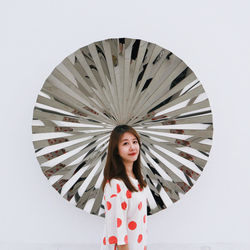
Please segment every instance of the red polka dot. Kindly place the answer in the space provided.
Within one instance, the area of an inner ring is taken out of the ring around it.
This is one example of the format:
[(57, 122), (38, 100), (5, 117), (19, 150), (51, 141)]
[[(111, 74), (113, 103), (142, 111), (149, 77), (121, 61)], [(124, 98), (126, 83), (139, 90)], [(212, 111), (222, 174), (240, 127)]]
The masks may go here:
[(106, 237), (104, 237), (103, 240), (103, 244), (106, 245)]
[(144, 215), (143, 218), (143, 222), (146, 223), (146, 215)]
[(141, 234), (139, 234), (138, 237), (137, 241), (139, 244), (142, 240), (143, 239), (143, 235)]
[(122, 223), (122, 220), (119, 218), (117, 218), (117, 227), (120, 227)]
[(113, 194), (109, 197), (112, 198), (118, 196), (115, 194)]
[(131, 221), (130, 223), (129, 221), (128, 227), (130, 230), (134, 230), (137, 226), (136, 222), (135, 221)]
[(143, 191), (143, 189), (139, 183), (138, 186), (138, 187), (140, 191)]
[(147, 246), (144, 246), (144, 250), (147, 250)]
[(107, 204), (107, 209), (110, 210), (112, 205), (111, 204), (108, 200), (106, 204)]
[(122, 202), (121, 206), (123, 210), (126, 210), (127, 207), (127, 203), (126, 202)]
[(105, 195), (104, 196), (104, 200), (106, 200)]
[(138, 209), (141, 210), (142, 206), (142, 202), (140, 202), (138, 206)]
[(127, 198), (131, 198), (132, 196), (132, 194), (130, 190), (127, 190), (126, 194)]
[(118, 194), (121, 190), (121, 188), (119, 184), (117, 184), (117, 192)]
[(129, 236), (125, 235), (124, 240), (127, 245), (128, 243), (128, 237)]
[(109, 244), (113, 244), (117, 243), (117, 238), (114, 236), (110, 236), (109, 239)]

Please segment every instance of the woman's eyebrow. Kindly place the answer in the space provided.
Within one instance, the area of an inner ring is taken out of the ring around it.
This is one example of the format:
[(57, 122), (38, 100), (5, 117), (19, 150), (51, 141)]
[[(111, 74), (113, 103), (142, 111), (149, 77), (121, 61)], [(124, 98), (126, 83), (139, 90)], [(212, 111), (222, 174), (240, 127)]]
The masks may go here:
[(120, 141), (125, 141), (129, 139), (124, 139)]
[[(126, 141), (130, 140), (126, 138), (122, 140), (121, 139), (121, 143), (122, 141)], [(133, 138), (132, 140), (137, 140), (137, 138)]]

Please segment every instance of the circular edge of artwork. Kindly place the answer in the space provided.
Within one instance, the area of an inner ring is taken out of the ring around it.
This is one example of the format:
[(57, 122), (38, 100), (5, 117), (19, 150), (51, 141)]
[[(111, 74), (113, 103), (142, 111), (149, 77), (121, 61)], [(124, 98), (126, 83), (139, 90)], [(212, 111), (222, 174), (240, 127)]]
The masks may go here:
[(100, 216), (105, 218), (105, 203), (101, 187), (110, 133), (114, 127), (120, 124), (127, 124), (133, 127), (140, 135), (141, 143), (141, 169), (143, 177), (147, 183), (147, 214), (151, 215), (168, 207), (177, 201), (192, 188), (202, 173), (208, 159), (212, 144), (213, 130), (213, 120), (212, 113), (208, 98), (202, 85), (193, 72), (182, 60), (170, 51), (155, 44), (138, 39), (124, 38), (112, 38), (92, 43), (77, 50), (65, 58), (52, 72), (45, 81), (38, 95), (33, 113), (32, 132), (35, 154), (43, 173), (56, 191), (73, 205), (89, 213)]

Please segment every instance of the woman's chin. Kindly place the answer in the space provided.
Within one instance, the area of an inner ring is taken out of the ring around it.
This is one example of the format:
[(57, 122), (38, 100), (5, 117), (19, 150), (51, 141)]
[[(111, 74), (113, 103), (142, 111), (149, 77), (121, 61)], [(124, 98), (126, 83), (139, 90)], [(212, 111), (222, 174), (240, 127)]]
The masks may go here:
[(128, 156), (126, 160), (125, 158), (125, 162), (133, 162), (137, 160), (138, 156)]
[(133, 162), (137, 160), (138, 156), (139, 155), (134, 155), (136, 156), (130, 156), (131, 161), (133, 161)]

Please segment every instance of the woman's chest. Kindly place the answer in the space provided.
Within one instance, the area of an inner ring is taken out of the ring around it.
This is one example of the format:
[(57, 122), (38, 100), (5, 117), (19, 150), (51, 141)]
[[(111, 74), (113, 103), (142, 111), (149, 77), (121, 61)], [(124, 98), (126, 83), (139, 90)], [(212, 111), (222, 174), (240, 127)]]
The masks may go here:
[(132, 218), (137, 217), (146, 213), (146, 205), (147, 207), (146, 198), (146, 194), (145, 190), (137, 192), (132, 192), (131, 194), (131, 198), (128, 199), (128, 218)]

